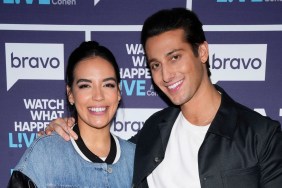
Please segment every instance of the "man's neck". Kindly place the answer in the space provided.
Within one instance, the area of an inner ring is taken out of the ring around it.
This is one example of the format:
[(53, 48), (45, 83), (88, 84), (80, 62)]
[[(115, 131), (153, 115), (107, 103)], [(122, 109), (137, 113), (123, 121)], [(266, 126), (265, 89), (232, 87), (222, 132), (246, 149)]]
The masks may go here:
[(219, 108), (221, 101), (221, 96), (220, 94), (212, 84), (207, 84), (209, 85), (199, 89), (199, 90), (191, 100), (181, 106), (181, 110), (185, 118), (194, 125), (203, 126), (210, 124), (214, 118)]

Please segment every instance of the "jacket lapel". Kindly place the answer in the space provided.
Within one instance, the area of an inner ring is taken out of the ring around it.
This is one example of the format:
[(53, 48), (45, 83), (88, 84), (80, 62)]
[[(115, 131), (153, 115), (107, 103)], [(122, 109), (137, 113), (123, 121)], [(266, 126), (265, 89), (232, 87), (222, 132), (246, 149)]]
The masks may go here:
[(169, 107), (151, 116), (149, 120), (148, 119), (142, 129), (137, 142), (135, 156), (134, 170), (133, 183), (138, 186), (142, 181), (145, 181), (147, 176), (160, 164), (163, 159), (165, 154), (165, 150), (168, 142), (171, 130), (176, 119), (180, 111), (178, 108), (173, 107)]
[(237, 111), (234, 107), (235, 101), (228, 96), (228, 95), (223, 89), (216, 85), (215, 85), (218, 91), (221, 92), (222, 97), (221, 98), (221, 103), (218, 112), (217, 112), (215, 117), (211, 124), (210, 128), (209, 128), (208, 132), (214, 134), (224, 137), (228, 139), (232, 139), (234, 132), (236, 128), (237, 120)]
[[(163, 152), (165, 152), (168, 142), (172, 128), (180, 112), (180, 109), (178, 108), (171, 108), (171, 109), (168, 115), (164, 116), (163, 119), (158, 125), (160, 133), (160, 138), (162, 142)], [(164, 156), (164, 153), (163, 154)]]

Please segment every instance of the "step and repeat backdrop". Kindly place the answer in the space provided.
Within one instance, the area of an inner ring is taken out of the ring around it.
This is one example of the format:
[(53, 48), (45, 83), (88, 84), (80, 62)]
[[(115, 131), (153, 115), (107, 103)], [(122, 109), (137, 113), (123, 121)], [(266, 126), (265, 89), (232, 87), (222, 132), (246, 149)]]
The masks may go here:
[(105, 0), (1, 0), (0, 5), (0, 136), (0, 181), (3, 186), (7, 184), (12, 170), (25, 150), (33, 141), (37, 137), (36, 133), (46, 127), (55, 118), (68, 116), (66, 109), (64, 75), (67, 59), (72, 50), (79, 45), (82, 41), (95, 40), (111, 49), (119, 63), (121, 76), (122, 104), (112, 125), (111, 131), (123, 138), (127, 139), (141, 129), (146, 119), (154, 112), (167, 106), (153, 87), (149, 70), (146, 67), (146, 61), (143, 48), (140, 42), (140, 33), (144, 19), (160, 9), (176, 7), (186, 7), (196, 12), (203, 23), (210, 49), (211, 78), (213, 82), (223, 87), (233, 98), (260, 113), (282, 122), (282, 24), (282, 0), (153, 0), (117, 0), (113, 1)]

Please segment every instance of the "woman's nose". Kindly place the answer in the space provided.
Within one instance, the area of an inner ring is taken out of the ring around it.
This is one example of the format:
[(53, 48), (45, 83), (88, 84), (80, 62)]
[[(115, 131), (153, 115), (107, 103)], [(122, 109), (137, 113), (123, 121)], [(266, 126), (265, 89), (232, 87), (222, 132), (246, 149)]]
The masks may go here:
[(98, 88), (94, 89), (92, 96), (92, 99), (96, 101), (100, 101), (104, 99), (103, 91), (100, 89), (96, 89)]

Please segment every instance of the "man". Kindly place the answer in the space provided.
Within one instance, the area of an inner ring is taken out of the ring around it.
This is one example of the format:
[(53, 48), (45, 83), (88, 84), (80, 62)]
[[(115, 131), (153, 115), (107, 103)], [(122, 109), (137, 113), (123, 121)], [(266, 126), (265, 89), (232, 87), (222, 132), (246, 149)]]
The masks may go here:
[[(202, 24), (194, 13), (183, 8), (176, 8), (168, 10), (162, 10), (149, 17), (144, 23), (141, 35), (141, 41), (146, 53), (147, 62), (152, 74), (153, 81), (175, 106), (166, 108), (152, 115), (145, 123), (141, 131), (130, 140), (136, 144), (133, 183), (133, 187), (141, 188), (148, 187), (186, 187), (193, 188), (204, 187), (219, 188), (223, 187), (234, 188), (252, 188), (265, 187), (277, 188), (282, 186), (282, 137), (281, 128), (279, 123), (261, 115), (234, 101), (219, 87), (211, 83), (208, 59), (208, 45), (202, 28)], [(52, 122), (47, 132), (54, 130), (67, 137), (62, 128), (68, 126), (60, 120)], [(65, 128), (73, 135), (70, 128)]]

